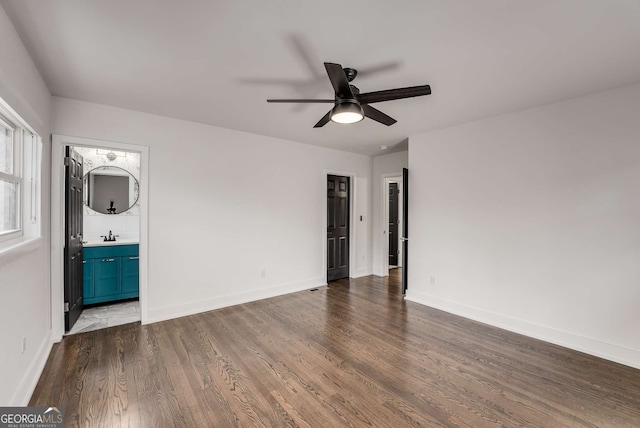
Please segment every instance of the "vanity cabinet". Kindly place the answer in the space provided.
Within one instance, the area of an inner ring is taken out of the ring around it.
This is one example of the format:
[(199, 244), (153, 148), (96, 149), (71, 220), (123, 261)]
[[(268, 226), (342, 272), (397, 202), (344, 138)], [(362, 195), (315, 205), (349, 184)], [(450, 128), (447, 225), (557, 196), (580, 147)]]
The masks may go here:
[(84, 248), (83, 275), (83, 286), (84, 290), (83, 301), (85, 305), (138, 297), (139, 289), (139, 245), (109, 245)]

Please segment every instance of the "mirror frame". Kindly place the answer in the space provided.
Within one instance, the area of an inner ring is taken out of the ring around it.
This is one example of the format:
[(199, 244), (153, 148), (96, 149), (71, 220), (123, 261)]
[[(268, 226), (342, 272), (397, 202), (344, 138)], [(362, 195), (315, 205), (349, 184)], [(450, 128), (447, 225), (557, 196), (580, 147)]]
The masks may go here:
[[(133, 208), (137, 203), (139, 199), (140, 195), (139, 182), (137, 178), (129, 171), (121, 167), (112, 165), (102, 165), (92, 169), (85, 173), (82, 179), (83, 181), (83, 205), (92, 211), (98, 214), (107, 215), (119, 215), (125, 213)], [(106, 168), (111, 168), (121, 170), (125, 172), (128, 176), (134, 180), (134, 194), (135, 198), (132, 204), (128, 208), (117, 213), (111, 214), (107, 213), (103, 213), (92, 208), (88, 203), (86, 199), (85, 182), (86, 184), (85, 178), (88, 182), (88, 176), (94, 171)]]

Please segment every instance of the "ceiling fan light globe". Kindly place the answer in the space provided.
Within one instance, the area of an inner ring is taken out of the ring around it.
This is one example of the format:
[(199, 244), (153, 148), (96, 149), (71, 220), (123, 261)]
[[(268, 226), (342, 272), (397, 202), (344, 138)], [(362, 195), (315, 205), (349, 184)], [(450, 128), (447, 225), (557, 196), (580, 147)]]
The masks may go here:
[(347, 112), (340, 113), (334, 114), (331, 118), (332, 121), (343, 124), (349, 124), (358, 122), (362, 120), (363, 116), (359, 113)]
[(349, 124), (358, 122), (364, 119), (364, 114), (362, 109), (358, 103), (354, 102), (345, 102), (338, 104), (332, 109), (331, 120), (336, 123)]

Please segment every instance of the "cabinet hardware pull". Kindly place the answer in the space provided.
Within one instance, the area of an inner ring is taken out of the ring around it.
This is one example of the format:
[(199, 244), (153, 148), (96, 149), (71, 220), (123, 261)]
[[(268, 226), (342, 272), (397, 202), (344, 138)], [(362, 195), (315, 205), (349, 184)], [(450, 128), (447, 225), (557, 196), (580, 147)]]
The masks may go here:
[(136, 257), (129, 257), (129, 260), (138, 260), (139, 258), (139, 256), (134, 256)]
[(104, 259), (101, 261), (106, 262), (112, 262), (115, 260), (112, 258), (108, 259)]

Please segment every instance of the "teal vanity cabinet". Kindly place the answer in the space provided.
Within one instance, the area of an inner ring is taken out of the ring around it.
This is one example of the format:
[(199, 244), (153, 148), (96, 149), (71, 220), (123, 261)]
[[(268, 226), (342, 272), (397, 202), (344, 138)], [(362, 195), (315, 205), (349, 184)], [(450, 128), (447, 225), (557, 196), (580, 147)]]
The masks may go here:
[(94, 259), (87, 259), (86, 257), (87, 247), (83, 251), (84, 255), (83, 266), (83, 301), (86, 305), (87, 300), (95, 296), (95, 290), (93, 278), (94, 278)]
[(134, 293), (136, 297), (138, 296), (139, 286), (139, 259), (136, 245), (136, 255), (131, 255), (121, 258), (121, 292), (125, 294)]
[(85, 305), (138, 297), (139, 291), (139, 245), (112, 245), (84, 247), (83, 275), (84, 281), (83, 285), (84, 291), (83, 301)]

